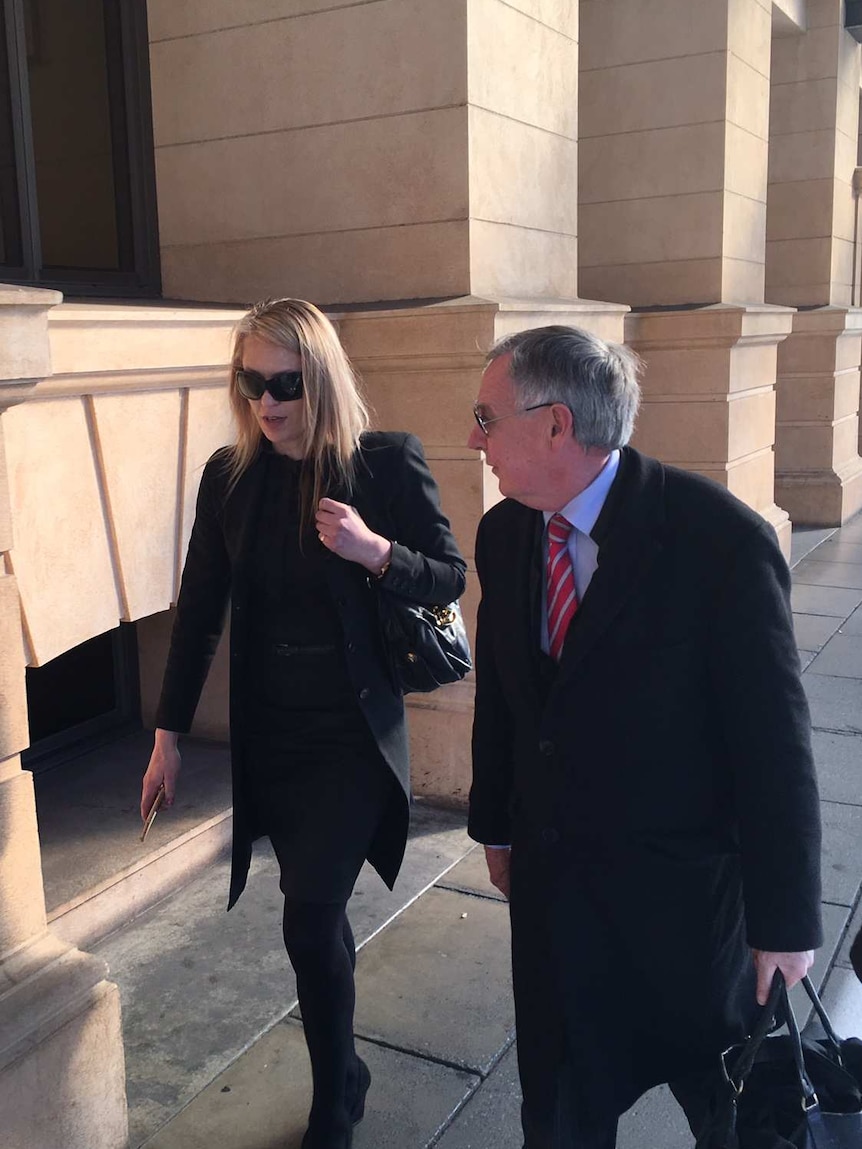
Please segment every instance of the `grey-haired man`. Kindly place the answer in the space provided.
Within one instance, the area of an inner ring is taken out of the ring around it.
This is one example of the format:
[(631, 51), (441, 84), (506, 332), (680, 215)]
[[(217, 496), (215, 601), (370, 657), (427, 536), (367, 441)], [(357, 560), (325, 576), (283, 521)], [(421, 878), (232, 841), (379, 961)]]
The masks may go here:
[(618, 1116), (652, 1085), (669, 1081), (695, 1125), (704, 1101), (698, 1075), (712, 1067), (719, 1051), (743, 1035), (777, 968), (791, 985), (806, 972), (821, 941), (818, 804), (807, 715), (791, 621), (788, 571), (772, 530), (763, 519), (712, 481), (660, 464), (628, 447), (638, 403), (637, 360), (629, 351), (574, 328), (550, 327), (513, 335), (490, 351), (468, 445), (484, 452), (506, 498), (482, 518), (475, 555), (482, 588), (476, 651), (477, 685), (470, 833), (485, 846), (492, 881), (511, 899), (514, 981), (525, 1149), (613, 1149)]

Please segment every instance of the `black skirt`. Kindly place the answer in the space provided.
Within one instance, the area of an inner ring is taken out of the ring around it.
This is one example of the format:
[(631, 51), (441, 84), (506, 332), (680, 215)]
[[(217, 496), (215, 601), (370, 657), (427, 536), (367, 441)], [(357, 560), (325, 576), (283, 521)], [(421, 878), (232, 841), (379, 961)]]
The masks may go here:
[(257, 833), (271, 837), (281, 866), (281, 886), (286, 896), (305, 901), (346, 901), (391, 802), (401, 799), (398, 784), (380, 753), (359, 706), (348, 672), (340, 621), (321, 568), (324, 552), (312, 527), (299, 536), (299, 464), (272, 453), (267, 459), (266, 481), (250, 564), (250, 643), (242, 686), (244, 744), (243, 779)]
[(341, 651), (322, 652), (312, 647), (308, 652), (294, 649), (291, 654), (259, 653), (256, 660), (262, 671), (268, 664), (270, 672), (256, 677), (263, 685), (247, 709), (245, 769), (247, 785), (257, 831), (271, 838), (281, 867), (282, 892), (293, 899), (322, 902), (346, 902), (390, 803), (400, 800), (400, 788), (379, 751), (351, 694), (337, 690), (340, 677), (336, 663)]

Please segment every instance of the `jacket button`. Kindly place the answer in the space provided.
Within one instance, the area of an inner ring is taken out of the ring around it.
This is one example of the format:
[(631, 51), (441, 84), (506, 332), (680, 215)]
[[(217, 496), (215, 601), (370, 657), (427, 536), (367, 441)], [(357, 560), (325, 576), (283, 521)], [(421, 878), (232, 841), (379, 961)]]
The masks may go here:
[(547, 844), (551, 845), (556, 844), (559, 840), (559, 834), (557, 830), (553, 828), (544, 828), (541, 833), (542, 840)]
[(347, 643), (346, 649), (348, 653), (353, 653), (356, 649), (356, 645), (353, 641)]
[(555, 753), (555, 745), (553, 741), (543, 739), (539, 743), (539, 749), (542, 754), (549, 757)]
[(360, 700), (367, 700), (370, 696), (371, 690), (367, 687), (363, 687), (359, 692), (358, 696)]

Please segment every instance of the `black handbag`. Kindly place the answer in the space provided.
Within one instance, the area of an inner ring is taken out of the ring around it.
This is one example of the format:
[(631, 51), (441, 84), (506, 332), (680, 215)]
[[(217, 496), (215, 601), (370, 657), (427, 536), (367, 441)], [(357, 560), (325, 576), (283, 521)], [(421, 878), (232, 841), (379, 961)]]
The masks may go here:
[[(821, 1039), (801, 1038), (781, 973), (776, 973), (769, 998), (748, 1041), (722, 1053), (719, 1078), (707, 1117), (696, 1143), (696, 1149), (862, 1149), (862, 1043), (857, 1038), (839, 1039), (808, 977), (802, 982), (823, 1025), (825, 1036)], [(778, 1017), (786, 1023), (788, 1034), (770, 1035)]]
[(446, 606), (428, 606), (406, 600), (382, 590), (379, 597), (379, 611), (384, 643), (388, 654), (393, 678), (403, 694), (414, 692), (428, 693), (440, 686), (460, 681), (472, 668), (469, 643), (460, 608), (456, 601)]

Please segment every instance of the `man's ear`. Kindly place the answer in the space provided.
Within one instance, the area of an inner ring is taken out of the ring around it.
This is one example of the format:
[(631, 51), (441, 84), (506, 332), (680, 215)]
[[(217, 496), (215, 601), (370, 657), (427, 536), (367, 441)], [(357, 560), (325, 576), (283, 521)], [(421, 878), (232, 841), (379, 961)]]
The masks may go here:
[(551, 437), (565, 436), (572, 433), (573, 429), (573, 423), (570, 410), (564, 404), (554, 404), (551, 408), (553, 421), (551, 429)]

